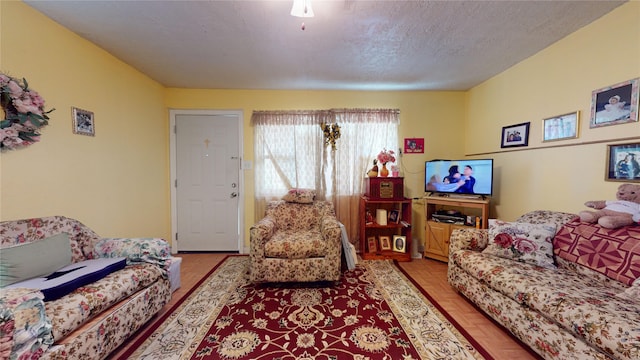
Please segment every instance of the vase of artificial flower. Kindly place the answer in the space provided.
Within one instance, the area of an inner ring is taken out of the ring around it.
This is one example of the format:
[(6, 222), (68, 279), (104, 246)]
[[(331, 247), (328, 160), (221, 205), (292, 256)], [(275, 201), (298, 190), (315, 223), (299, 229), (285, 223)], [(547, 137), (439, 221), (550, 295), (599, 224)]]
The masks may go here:
[(389, 171), (386, 166), (386, 164), (385, 162), (379, 172), (379, 176), (382, 177), (388, 177), (389, 173)]
[(382, 177), (388, 177), (389, 175), (389, 171), (386, 166), (388, 162), (395, 162), (394, 152), (391, 150), (387, 151), (386, 149), (382, 149), (384, 150), (380, 152), (377, 157), (378, 162), (382, 164), (382, 167), (379, 172), (379, 176)]

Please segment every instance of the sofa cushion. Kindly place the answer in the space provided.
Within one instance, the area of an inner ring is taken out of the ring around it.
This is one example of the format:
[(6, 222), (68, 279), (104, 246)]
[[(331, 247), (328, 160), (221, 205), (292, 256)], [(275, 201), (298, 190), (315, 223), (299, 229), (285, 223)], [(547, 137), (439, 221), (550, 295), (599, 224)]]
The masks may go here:
[(634, 280), (640, 277), (640, 226), (629, 226), (616, 229), (608, 229), (595, 224), (585, 223), (577, 220), (566, 224), (559, 230), (553, 241), (556, 256), (581, 265), (628, 285), (631, 285)]
[(282, 200), (287, 201), (285, 202), (306, 203), (304, 204), (312, 203), (316, 196), (316, 191), (311, 189), (298, 189), (294, 188), (289, 190), (288, 193), (283, 196)]
[(16, 246), (3, 248), (0, 252), (0, 287), (4, 287), (8, 285), (49, 274), (67, 265), (71, 264), (72, 260), (71, 248), (68, 233), (59, 233), (39, 241), (21, 244)]
[(281, 201), (270, 202), (267, 206), (266, 215), (271, 217), (275, 220), (277, 229), (288, 231), (305, 231), (318, 227), (321, 218), (320, 207), (321, 202), (311, 203), (312, 204), (288, 203), (281, 200)]
[[(121, 301), (156, 282), (163, 279), (163, 271), (156, 266), (149, 264), (137, 264), (128, 266), (88, 285), (79, 288), (67, 295), (56, 300), (46, 303), (46, 313), (54, 325), (53, 334), (56, 343), (85, 323)], [(170, 291), (168, 285), (166, 291)], [(135, 317), (140, 315), (131, 314)]]
[(320, 232), (316, 230), (308, 230), (306, 231), (277, 231), (270, 240), (265, 243), (265, 257), (288, 259), (303, 259), (317, 257), (322, 257), (326, 256), (327, 246)]
[(516, 222), (512, 223), (500, 221), (496, 221), (489, 229), (489, 242), (483, 253), (497, 256), (548, 268), (554, 269), (552, 239), (556, 231), (556, 226), (552, 224), (536, 224)]

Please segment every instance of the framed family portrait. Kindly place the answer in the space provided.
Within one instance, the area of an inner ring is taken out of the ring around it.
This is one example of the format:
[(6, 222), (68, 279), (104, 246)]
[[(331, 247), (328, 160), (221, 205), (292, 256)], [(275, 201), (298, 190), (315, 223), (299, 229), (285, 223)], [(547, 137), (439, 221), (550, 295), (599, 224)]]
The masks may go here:
[(405, 138), (404, 141), (404, 152), (408, 154), (415, 153), (424, 153), (424, 138)]
[(406, 252), (406, 236), (398, 235), (394, 235), (393, 238), (393, 251), (398, 252), (402, 252), (402, 253)]
[(579, 111), (573, 112), (548, 118), (543, 120), (543, 137), (542, 141), (545, 142), (570, 139), (574, 139), (578, 137), (579, 127)]
[(377, 252), (377, 241), (376, 236), (371, 236), (367, 238), (367, 250), (369, 253), (373, 253)]
[(400, 219), (400, 217), (399, 210), (393, 209), (395, 210), (390, 210), (388, 217), (388, 221), (391, 223), (399, 223)]
[(595, 90), (592, 93), (591, 113), (590, 128), (633, 122), (638, 122), (639, 90), (640, 77), (607, 87)]
[(95, 128), (94, 113), (89, 111), (73, 107), (72, 108), (73, 133), (83, 135), (91, 136), (95, 136)]
[(389, 236), (380, 236), (380, 246), (381, 250), (390, 250), (392, 249), (391, 245), (390, 238)]
[(640, 182), (640, 143), (628, 143), (624, 144), (607, 145), (607, 162), (605, 176), (605, 181), (634, 182)]
[(526, 122), (528, 123), (523, 123), (514, 125), (506, 126), (502, 128), (502, 133), (501, 148), (517, 147), (522, 146), (528, 146), (528, 140), (529, 134), (530, 122)]

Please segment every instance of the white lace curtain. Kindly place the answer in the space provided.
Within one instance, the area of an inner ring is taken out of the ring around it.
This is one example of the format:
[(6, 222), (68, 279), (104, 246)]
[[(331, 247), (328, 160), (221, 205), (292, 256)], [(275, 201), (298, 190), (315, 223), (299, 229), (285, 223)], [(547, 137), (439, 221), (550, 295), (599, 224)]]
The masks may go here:
[[(295, 111), (255, 111), (252, 116), (255, 140), (255, 218), (260, 219), (264, 216), (265, 202), (281, 198), (290, 188), (309, 188), (316, 189), (319, 198), (328, 200), (334, 203), (338, 219), (346, 226), (351, 242), (357, 244), (359, 224), (358, 226), (359, 199), (363, 191), (364, 177), (368, 169), (372, 167), (374, 158), (384, 148), (394, 151), (398, 149), (398, 141), (399, 109), (333, 109), (329, 110)], [(330, 124), (338, 123), (341, 128), (341, 136), (336, 145), (337, 150), (332, 151), (330, 145), (325, 146), (322, 129), (319, 124)]]

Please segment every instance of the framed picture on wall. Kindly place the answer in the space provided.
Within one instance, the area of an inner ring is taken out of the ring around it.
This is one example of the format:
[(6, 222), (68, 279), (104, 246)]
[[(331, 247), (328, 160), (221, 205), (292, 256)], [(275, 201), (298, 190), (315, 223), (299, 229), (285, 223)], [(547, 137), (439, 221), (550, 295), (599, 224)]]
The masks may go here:
[(543, 137), (542, 141), (544, 142), (560, 140), (573, 139), (578, 137), (579, 127), (579, 111), (575, 111), (575, 112), (559, 115), (545, 119), (543, 119)]
[(404, 152), (408, 154), (417, 153), (424, 153), (424, 138), (405, 138), (404, 141)]
[(529, 134), (530, 122), (526, 122), (528, 123), (523, 123), (514, 125), (506, 126), (502, 128), (502, 133), (501, 148), (517, 147), (522, 146), (528, 146), (528, 140)]
[(92, 112), (74, 107), (72, 107), (73, 133), (83, 135), (91, 136), (95, 136), (95, 130), (94, 113)]
[(638, 121), (639, 89), (640, 77), (607, 87), (592, 91), (591, 115), (590, 128), (619, 124)]
[(608, 145), (607, 154), (607, 160), (605, 176), (605, 181), (634, 182), (640, 182), (640, 143), (628, 143), (622, 144)]

